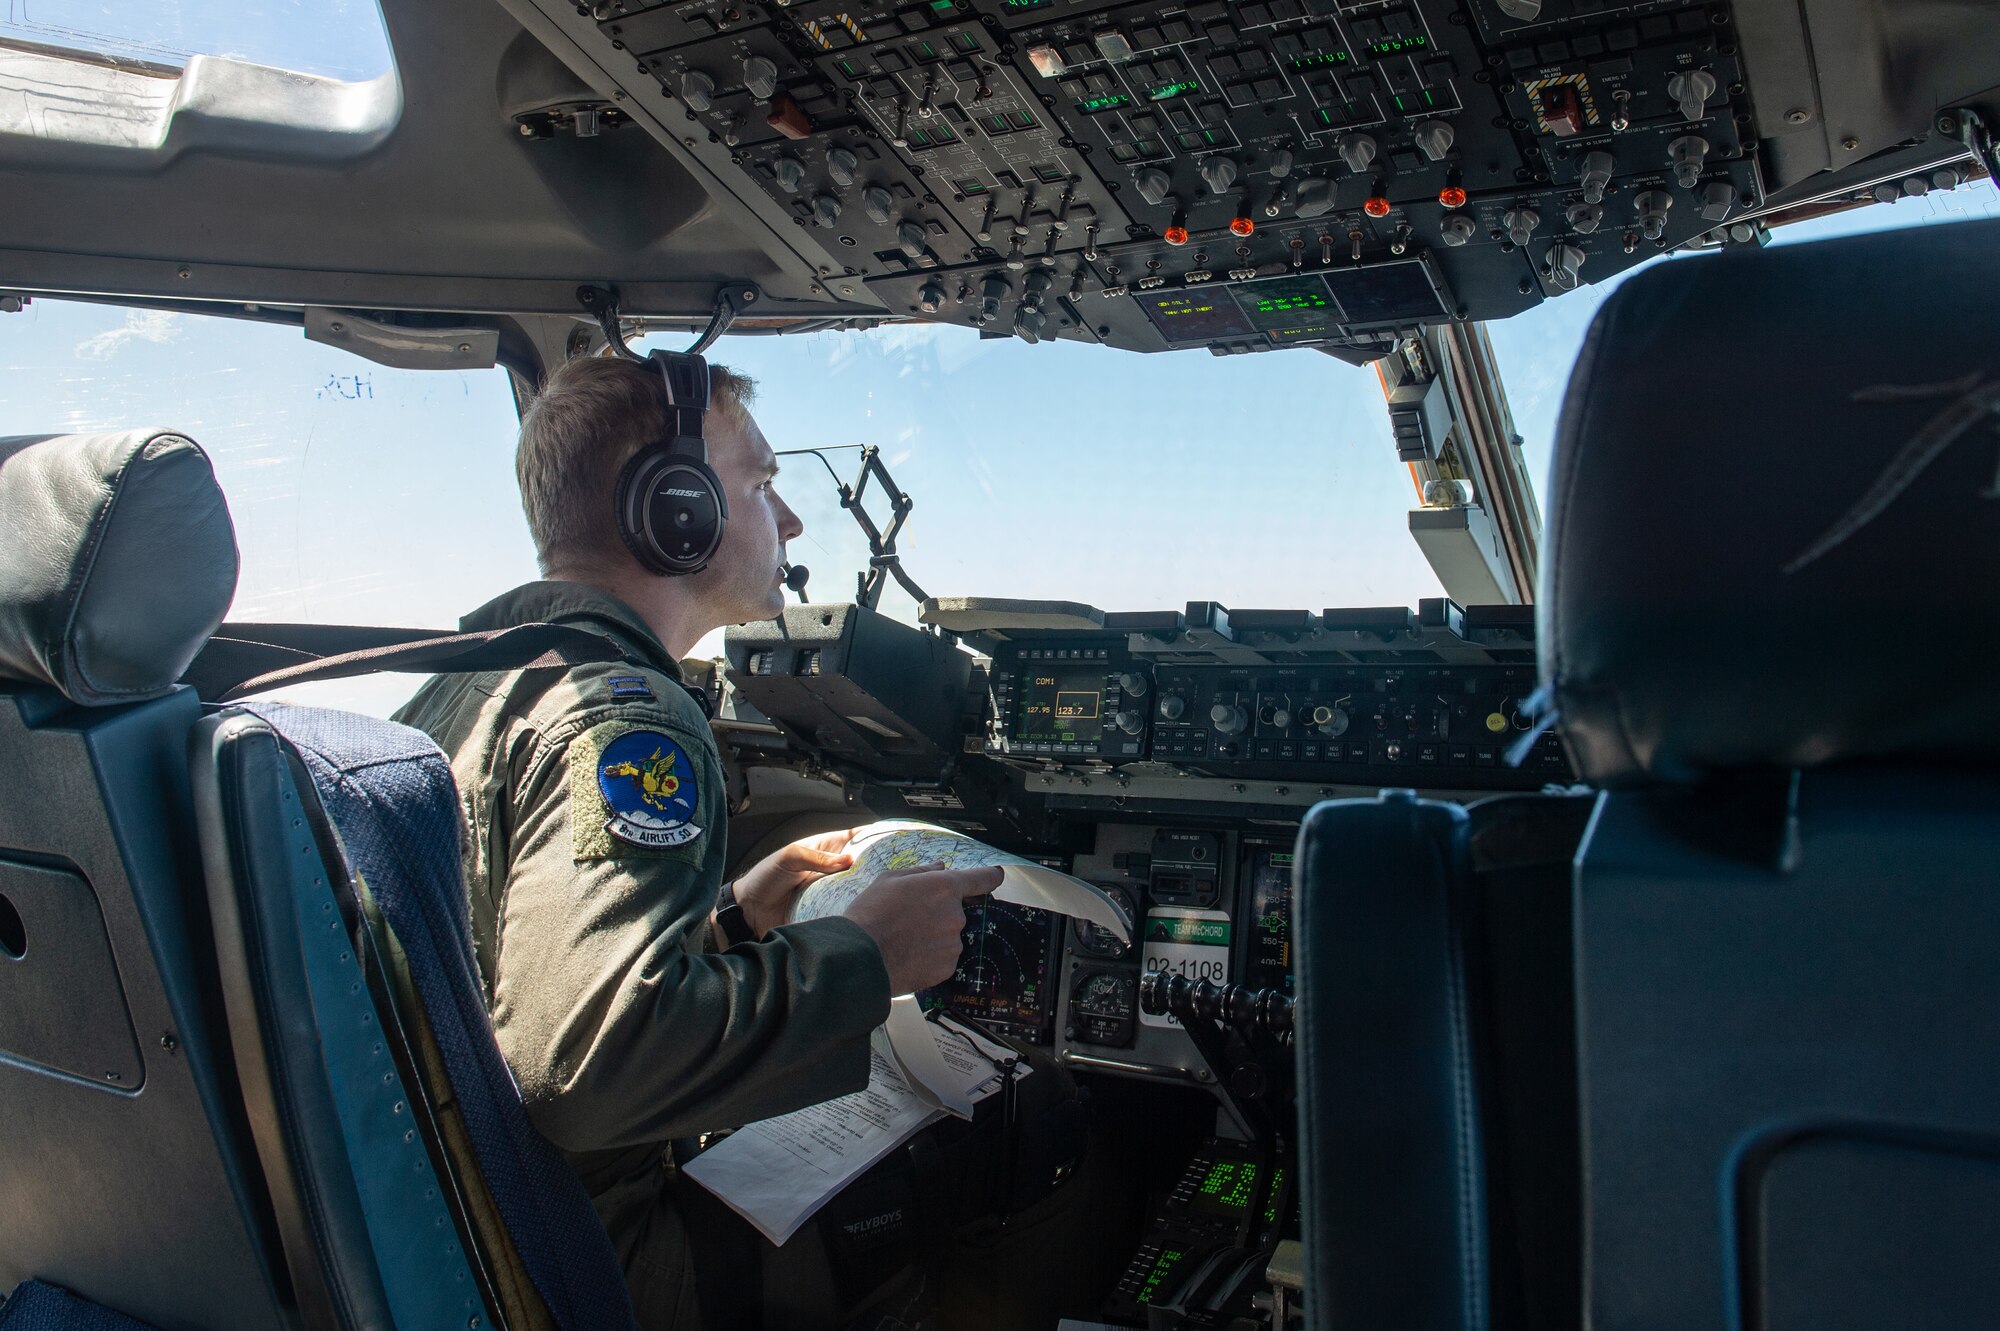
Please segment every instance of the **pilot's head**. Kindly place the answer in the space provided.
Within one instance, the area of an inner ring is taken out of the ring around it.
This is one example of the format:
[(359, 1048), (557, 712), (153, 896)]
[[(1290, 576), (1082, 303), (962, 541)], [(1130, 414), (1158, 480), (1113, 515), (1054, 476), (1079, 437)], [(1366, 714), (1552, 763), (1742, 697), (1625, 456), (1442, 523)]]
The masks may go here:
[[(648, 575), (618, 535), (613, 495), (622, 468), (638, 451), (669, 432), (666, 397), (658, 370), (646, 363), (601, 357), (572, 360), (556, 370), (523, 416), (516, 467), (527, 519), (544, 575), (624, 589)], [(802, 522), (774, 490), (778, 460), (748, 410), (754, 383), (724, 366), (710, 365), (711, 401), (704, 423), (708, 460), (726, 490), (729, 516), (721, 544), (703, 572), (666, 580), (675, 600), (696, 616), (702, 629), (772, 617), (783, 610), (781, 574), (785, 542), (801, 534)]]

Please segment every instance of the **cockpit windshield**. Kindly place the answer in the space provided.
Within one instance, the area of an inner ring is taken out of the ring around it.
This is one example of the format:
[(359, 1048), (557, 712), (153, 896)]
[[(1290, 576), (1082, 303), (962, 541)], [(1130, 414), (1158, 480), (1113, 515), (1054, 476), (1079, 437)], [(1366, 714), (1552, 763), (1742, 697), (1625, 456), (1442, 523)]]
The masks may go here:
[[(710, 354), (759, 381), (755, 412), (776, 449), (829, 449), (785, 458), (779, 487), (807, 525), (791, 556), (811, 568), (814, 600), (850, 600), (868, 551), (857, 525), (838, 505), (833, 477), (855, 479), (861, 443), (874, 445), (915, 506), (899, 547), (907, 572), (930, 595), (1079, 599), (1107, 609), (1170, 609), (1195, 596), (1240, 608), (1405, 605), (1444, 592), (1406, 527), (1419, 496), (1396, 456), (1375, 374), (1308, 351), (1224, 358), (1194, 352), (1138, 357), (1061, 341), (1034, 346), (934, 324), (724, 340)], [(0, 403), (11, 434), (171, 424), (207, 447), (230, 501), (244, 558), (235, 619), (440, 626), (536, 572), (511, 469), (516, 413), (506, 372), (391, 370), (253, 320), (41, 300), (0, 319)], [(1544, 477), (1564, 383), (1607, 282), (1546, 303), (1490, 329), (1531, 476)], [(2000, 215), (1994, 187), (1985, 182), (1789, 227), (1774, 242)], [(406, 676), (318, 685), (314, 700), (386, 714), (415, 686)], [(917, 607), (892, 585), (881, 608), (912, 621)]]

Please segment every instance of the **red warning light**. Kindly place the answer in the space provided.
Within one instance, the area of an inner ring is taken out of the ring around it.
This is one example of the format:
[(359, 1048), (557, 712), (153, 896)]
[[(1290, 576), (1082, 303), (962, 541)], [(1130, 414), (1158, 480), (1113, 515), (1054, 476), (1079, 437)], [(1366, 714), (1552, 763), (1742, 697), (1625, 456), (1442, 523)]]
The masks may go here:
[(1174, 224), (1167, 227), (1164, 232), (1164, 238), (1168, 244), (1176, 246), (1185, 245), (1189, 239), (1189, 231), (1184, 225)]
[(1229, 223), (1229, 229), (1232, 234), (1240, 238), (1246, 238), (1252, 235), (1255, 229), (1255, 222), (1249, 216), (1237, 216)]
[(1448, 209), (1455, 209), (1463, 207), (1466, 203), (1468, 198), (1467, 193), (1462, 187), (1454, 185), (1441, 189), (1438, 197), (1441, 205)]
[(1369, 216), (1375, 218), (1386, 217), (1391, 210), (1391, 203), (1386, 197), (1375, 195), (1366, 199), (1363, 205), (1364, 212)]

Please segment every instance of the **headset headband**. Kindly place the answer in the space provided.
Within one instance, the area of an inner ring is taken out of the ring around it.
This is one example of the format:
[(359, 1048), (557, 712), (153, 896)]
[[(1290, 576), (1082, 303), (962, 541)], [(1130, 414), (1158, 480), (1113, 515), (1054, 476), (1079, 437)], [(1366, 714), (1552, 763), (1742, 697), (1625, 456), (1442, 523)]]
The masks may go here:
[(648, 357), (660, 370), (668, 401), (670, 417), (670, 450), (677, 454), (690, 454), (698, 461), (706, 461), (704, 422), (710, 399), (710, 373), (705, 357), (696, 353), (652, 350)]

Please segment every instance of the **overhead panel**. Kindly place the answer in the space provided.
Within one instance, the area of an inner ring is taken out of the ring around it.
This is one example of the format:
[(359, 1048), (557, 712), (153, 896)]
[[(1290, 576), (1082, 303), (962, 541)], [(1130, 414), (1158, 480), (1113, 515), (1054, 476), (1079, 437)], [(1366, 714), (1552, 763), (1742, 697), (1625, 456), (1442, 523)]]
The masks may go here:
[(603, 40), (628, 53), (727, 159), (731, 187), (767, 194), (853, 279), (893, 311), (1027, 338), (1076, 337), (1143, 351), (1202, 346), (1222, 354), (1307, 345), (1371, 355), (1419, 323), (1505, 317), (1711, 230), (1764, 198), (1731, 10), (1728, 5), (1584, 0), (1202, 0), (1168, 4), (1065, 0), (809, 0), (784, 6), (708, 0), (669, 5), (613, 0), (590, 11)]

